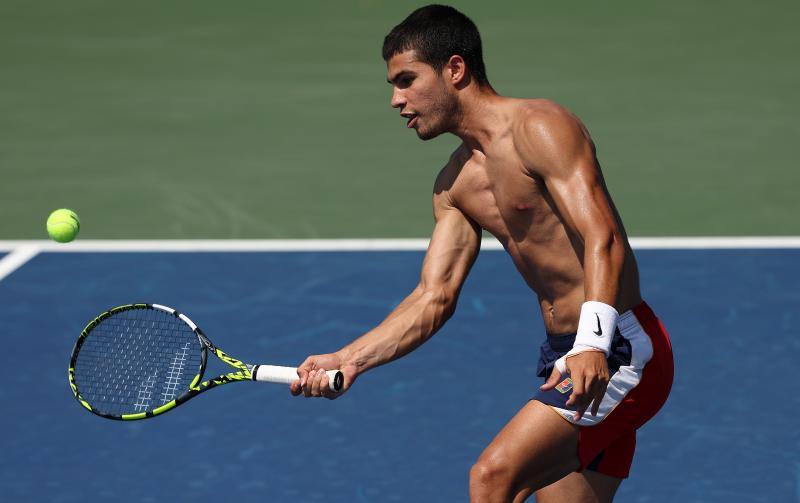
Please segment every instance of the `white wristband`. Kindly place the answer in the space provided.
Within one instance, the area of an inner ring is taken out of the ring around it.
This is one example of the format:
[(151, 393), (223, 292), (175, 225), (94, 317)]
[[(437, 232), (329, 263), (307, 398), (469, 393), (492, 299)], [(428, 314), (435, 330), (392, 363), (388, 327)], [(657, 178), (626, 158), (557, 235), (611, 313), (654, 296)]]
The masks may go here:
[(555, 368), (562, 374), (566, 374), (566, 358), (590, 350), (598, 350), (603, 352), (607, 357), (610, 352), (610, 348), (613, 336), (616, 330), (619, 315), (614, 307), (597, 301), (587, 301), (582, 305), (577, 333), (573, 347), (568, 353), (555, 361)]
[(619, 315), (615, 308), (607, 304), (595, 301), (588, 301), (583, 303), (581, 310), (576, 338), (572, 349), (565, 355), (555, 361), (555, 368), (562, 374), (566, 374), (566, 358), (590, 350), (600, 350), (608, 357), (613, 336), (616, 330)]
[(616, 330), (619, 315), (615, 308), (602, 302), (592, 301), (588, 301), (583, 303), (580, 316), (577, 333), (573, 349), (582, 348), (593, 348), (602, 351), (608, 356), (613, 336)]

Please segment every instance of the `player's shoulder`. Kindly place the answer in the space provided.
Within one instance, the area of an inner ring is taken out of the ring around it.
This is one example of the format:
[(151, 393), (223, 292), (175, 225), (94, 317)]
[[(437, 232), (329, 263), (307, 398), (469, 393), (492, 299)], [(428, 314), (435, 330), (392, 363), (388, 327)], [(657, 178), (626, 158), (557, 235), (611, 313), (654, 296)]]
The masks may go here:
[(587, 129), (577, 116), (567, 108), (555, 102), (545, 99), (533, 99), (531, 100), (520, 100), (516, 107), (512, 129), (514, 145), (523, 159), (529, 160), (534, 164), (538, 164), (542, 161), (580, 151), (590, 152), (594, 150), (594, 146)]
[(519, 136), (527, 138), (531, 136), (548, 135), (566, 130), (583, 130), (583, 125), (577, 116), (566, 107), (551, 100), (545, 99), (519, 99), (514, 102), (515, 111), (514, 115), (513, 128), (515, 139)]

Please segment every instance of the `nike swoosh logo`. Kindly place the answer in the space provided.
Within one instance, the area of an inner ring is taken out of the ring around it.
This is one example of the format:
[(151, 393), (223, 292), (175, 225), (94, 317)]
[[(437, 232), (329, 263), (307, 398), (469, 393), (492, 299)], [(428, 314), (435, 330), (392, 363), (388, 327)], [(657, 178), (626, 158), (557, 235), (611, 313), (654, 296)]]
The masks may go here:
[(594, 334), (598, 336), (602, 336), (603, 334), (602, 329), (600, 325), (599, 316), (596, 312), (595, 314), (596, 316), (598, 329), (595, 332), (594, 330)]

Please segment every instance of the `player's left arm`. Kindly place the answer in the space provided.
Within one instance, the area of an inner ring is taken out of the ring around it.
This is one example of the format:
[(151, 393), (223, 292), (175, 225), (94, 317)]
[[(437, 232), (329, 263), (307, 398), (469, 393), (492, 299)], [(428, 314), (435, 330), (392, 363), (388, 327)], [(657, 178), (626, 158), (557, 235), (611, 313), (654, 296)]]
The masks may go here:
[(548, 108), (530, 113), (520, 127), (516, 144), (530, 174), (543, 181), (569, 231), (583, 242), (583, 263), (585, 278), (585, 302), (582, 308), (576, 344), (566, 361), (573, 383), (573, 392), (568, 403), (577, 407), (576, 419), (580, 418), (590, 405), (595, 415), (605, 393), (609, 378), (606, 358), (616, 325), (618, 313), (615, 308), (625, 256), (625, 239), (617, 223), (596, 157), (594, 145), (585, 127), (574, 115), (554, 104)]

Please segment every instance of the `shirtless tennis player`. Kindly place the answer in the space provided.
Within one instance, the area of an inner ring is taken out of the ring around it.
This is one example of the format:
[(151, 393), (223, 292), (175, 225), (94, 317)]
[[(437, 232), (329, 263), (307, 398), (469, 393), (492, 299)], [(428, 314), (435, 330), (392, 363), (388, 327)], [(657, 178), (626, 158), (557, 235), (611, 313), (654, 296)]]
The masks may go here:
[(490, 232), (501, 242), (530, 288), (537, 294), (548, 337), (540, 349), (539, 373), (546, 381), (482, 453), (470, 472), (470, 497), (473, 502), (522, 502), (535, 491), (538, 502), (610, 502), (623, 478), (627, 477), (634, 453), (636, 430), (652, 417), (664, 404), (672, 384), (673, 366), (668, 334), (640, 296), (637, 266), (619, 216), (607, 191), (588, 131), (578, 118), (562, 107), (545, 99), (517, 99), (497, 95), (487, 80), (478, 30), (468, 18), (451, 7), (432, 5), (418, 9), (387, 35), (382, 49), (393, 91), (391, 104), (424, 141), (449, 132), (463, 140), (435, 180), (433, 199), (435, 225), (417, 287), (380, 325), (333, 354), (310, 356), (299, 368), (299, 379), (290, 386), (294, 395), (338, 397), (329, 390), (324, 369), (342, 369), (347, 390), (361, 373), (406, 355), (427, 341), (454, 313), (459, 292), (479, 251), (482, 228)]

